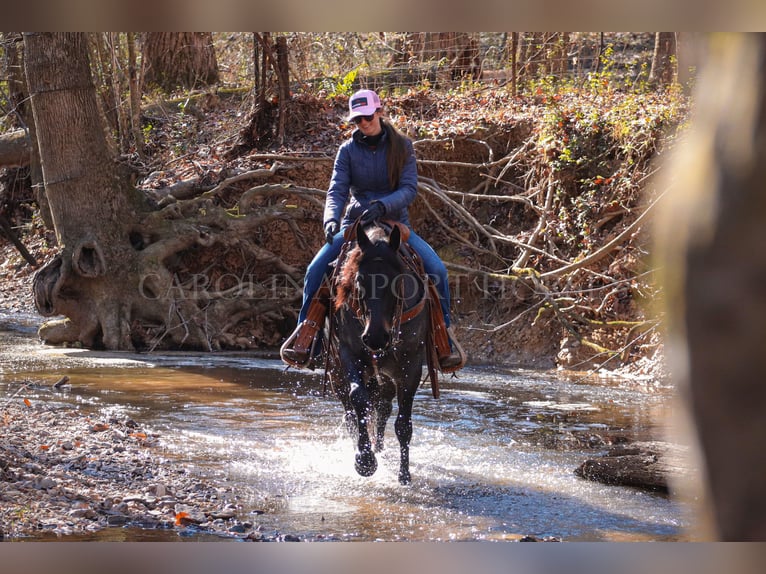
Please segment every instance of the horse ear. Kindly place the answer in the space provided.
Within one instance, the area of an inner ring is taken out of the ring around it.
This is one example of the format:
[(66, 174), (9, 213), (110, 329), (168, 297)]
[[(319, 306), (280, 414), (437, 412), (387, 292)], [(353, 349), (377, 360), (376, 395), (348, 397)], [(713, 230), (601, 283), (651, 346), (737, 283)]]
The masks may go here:
[(390, 248), (394, 251), (398, 250), (401, 243), (401, 233), (398, 225), (394, 225), (389, 238), (389, 244)]
[(361, 250), (365, 250), (370, 247), (371, 243), (369, 238), (361, 225), (357, 226), (357, 242)]

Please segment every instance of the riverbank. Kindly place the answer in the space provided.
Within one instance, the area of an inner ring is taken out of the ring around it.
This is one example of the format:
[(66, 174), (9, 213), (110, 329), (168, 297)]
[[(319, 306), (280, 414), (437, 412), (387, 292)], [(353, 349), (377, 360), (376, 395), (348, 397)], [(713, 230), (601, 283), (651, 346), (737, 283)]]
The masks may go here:
[(198, 536), (208, 534), (247, 540), (260, 540), (265, 537), (246, 516), (240, 516), (236, 494), (229, 488), (211, 483), (178, 463), (163, 444), (162, 435), (128, 418), (93, 416), (70, 406), (60, 406), (55, 399), (56, 390), (51, 389), (53, 399), (47, 400), (38, 392), (33, 400), (26, 397), (29, 385), (23, 385), (0, 405), (0, 431), (4, 438), (0, 445), (0, 538), (8, 541), (94, 533), (109, 527), (135, 527), (151, 530), (167, 530), (169, 540), (175, 534)]

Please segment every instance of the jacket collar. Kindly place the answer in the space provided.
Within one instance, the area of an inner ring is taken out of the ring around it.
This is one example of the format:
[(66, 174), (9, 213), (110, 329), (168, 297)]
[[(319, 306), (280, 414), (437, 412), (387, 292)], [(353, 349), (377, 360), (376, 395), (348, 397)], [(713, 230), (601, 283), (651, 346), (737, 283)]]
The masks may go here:
[(377, 147), (386, 142), (388, 135), (384, 128), (380, 135), (380, 139), (377, 140), (376, 143), (371, 145), (367, 140), (367, 138), (357, 127), (352, 135), (352, 139), (356, 142), (365, 146), (372, 148)]

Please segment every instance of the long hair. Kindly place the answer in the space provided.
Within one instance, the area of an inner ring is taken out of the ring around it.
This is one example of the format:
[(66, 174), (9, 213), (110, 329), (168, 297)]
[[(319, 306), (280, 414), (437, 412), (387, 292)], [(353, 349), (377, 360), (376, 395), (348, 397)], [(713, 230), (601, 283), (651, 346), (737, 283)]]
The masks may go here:
[(381, 118), (380, 122), (383, 129), (386, 131), (389, 143), (389, 148), (387, 154), (387, 167), (389, 184), (392, 191), (398, 188), (401, 173), (404, 166), (408, 159), (408, 146), (406, 145), (407, 137), (398, 130), (392, 125), (386, 122)]

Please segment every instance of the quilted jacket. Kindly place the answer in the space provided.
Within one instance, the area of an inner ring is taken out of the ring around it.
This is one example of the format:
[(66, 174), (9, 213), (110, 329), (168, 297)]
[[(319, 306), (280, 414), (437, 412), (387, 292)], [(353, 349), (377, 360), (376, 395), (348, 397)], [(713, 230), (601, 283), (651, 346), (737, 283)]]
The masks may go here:
[(408, 206), (417, 196), (417, 168), (414, 149), (410, 140), (406, 140), (409, 156), (403, 167), (398, 188), (393, 190), (389, 187), (387, 164), (387, 140), (388, 134), (384, 131), (380, 142), (374, 148), (365, 143), (360, 131), (356, 130), (349, 139), (340, 146), (335, 159), (332, 177), (326, 200), (323, 218), (323, 225), (331, 220), (340, 221), (342, 229), (349, 225), (374, 201), (381, 201), (386, 209), (385, 218), (401, 222), (409, 226)]

